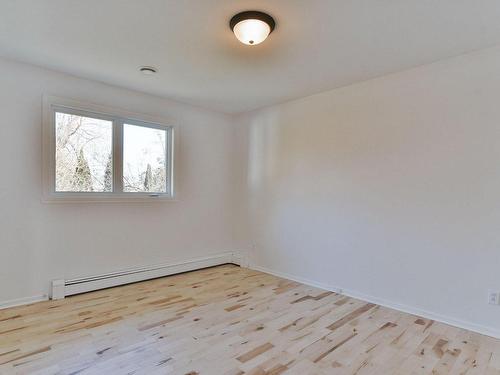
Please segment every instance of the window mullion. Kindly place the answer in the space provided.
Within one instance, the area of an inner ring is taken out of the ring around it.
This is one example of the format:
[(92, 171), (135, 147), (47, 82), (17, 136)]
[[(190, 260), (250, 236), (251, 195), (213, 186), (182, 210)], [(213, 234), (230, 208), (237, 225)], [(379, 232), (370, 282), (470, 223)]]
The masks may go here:
[(116, 118), (113, 122), (114, 129), (113, 136), (113, 193), (123, 193), (123, 121)]
[(169, 128), (167, 132), (166, 151), (165, 149), (166, 154), (166, 158), (167, 166), (166, 174), (167, 182), (166, 180), (167, 191), (170, 196), (173, 196), (173, 160), (174, 142), (174, 138), (173, 129)]

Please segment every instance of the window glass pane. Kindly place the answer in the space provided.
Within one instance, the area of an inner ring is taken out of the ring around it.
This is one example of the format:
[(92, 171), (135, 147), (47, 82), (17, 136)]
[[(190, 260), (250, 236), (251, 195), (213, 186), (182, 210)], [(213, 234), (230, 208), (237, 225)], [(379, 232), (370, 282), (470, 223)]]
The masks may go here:
[(112, 172), (112, 121), (56, 112), (55, 117), (56, 153), (55, 190), (59, 192), (112, 192), (112, 183), (113, 179)]
[(123, 190), (126, 192), (138, 192), (167, 193), (167, 164), (166, 141), (167, 135), (165, 130), (127, 124), (124, 124), (123, 133)]

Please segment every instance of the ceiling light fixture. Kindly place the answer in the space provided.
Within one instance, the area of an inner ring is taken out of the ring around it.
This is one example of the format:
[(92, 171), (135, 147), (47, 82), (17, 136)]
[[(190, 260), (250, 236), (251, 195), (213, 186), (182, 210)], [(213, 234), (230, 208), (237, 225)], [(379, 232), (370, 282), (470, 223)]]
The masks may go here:
[(237, 14), (230, 19), (230, 27), (239, 41), (248, 45), (256, 45), (264, 41), (275, 28), (275, 20), (269, 15), (259, 11), (246, 11)]
[(146, 75), (152, 75), (156, 73), (157, 73), (157, 69), (153, 67), (149, 66), (143, 66), (139, 68), (139, 70), (140, 72)]

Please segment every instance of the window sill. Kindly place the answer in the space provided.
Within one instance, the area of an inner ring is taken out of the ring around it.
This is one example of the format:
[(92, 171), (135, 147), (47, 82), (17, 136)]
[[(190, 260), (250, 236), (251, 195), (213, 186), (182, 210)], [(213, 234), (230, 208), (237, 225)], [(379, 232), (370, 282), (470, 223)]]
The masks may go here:
[(43, 203), (53, 204), (54, 203), (58, 204), (71, 203), (154, 203), (159, 202), (163, 203), (170, 202), (174, 202), (179, 201), (173, 196), (160, 194), (156, 195), (137, 193), (111, 194), (101, 193), (91, 193), (92, 197), (84, 193), (54, 193), (52, 194), (44, 195), (42, 199)]

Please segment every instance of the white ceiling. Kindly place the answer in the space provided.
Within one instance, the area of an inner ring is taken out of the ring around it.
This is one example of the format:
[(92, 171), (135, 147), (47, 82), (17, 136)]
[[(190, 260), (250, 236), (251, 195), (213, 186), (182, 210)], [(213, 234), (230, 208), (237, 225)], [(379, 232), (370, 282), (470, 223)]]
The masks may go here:
[[(142, 91), (225, 112), (236, 113), (308, 95), (500, 43), (500, 0), (204, 0), (0, 0), (0, 55), (66, 72), (79, 76)], [(236, 40), (227, 25), (231, 16), (242, 10), (260, 10), (269, 12), (277, 20), (277, 28), (262, 45), (246, 46)], [(156, 76), (142, 76), (138, 71), (140, 65), (151, 65), (160, 69)]]

